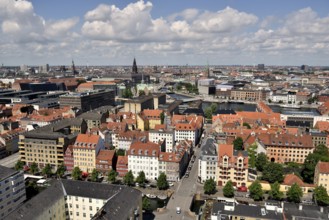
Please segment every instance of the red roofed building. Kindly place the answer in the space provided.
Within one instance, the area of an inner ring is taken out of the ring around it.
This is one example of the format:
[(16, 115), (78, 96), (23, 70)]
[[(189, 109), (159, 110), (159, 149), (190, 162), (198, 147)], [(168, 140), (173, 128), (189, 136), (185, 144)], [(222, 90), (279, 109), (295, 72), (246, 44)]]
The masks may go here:
[(329, 111), (329, 101), (324, 102), (322, 105), (321, 104), (318, 108), (318, 110), (321, 115), (328, 115)]
[(116, 171), (120, 177), (124, 177), (128, 171), (128, 156), (118, 156), (116, 166)]
[(72, 171), (74, 167), (73, 149), (73, 145), (69, 145), (66, 150), (65, 152), (64, 159), (64, 166), (65, 166), (67, 171)]
[(96, 157), (96, 170), (100, 171), (101, 173), (106, 174), (113, 169), (114, 166), (112, 165), (115, 165), (115, 151), (113, 150), (100, 150), (97, 156)]
[(96, 168), (96, 157), (101, 149), (104, 149), (104, 143), (102, 139), (98, 135), (86, 134), (79, 134), (74, 144), (73, 148), (74, 166), (78, 166), (83, 172), (92, 172), (92, 170)]
[(190, 145), (186, 143), (182, 142), (175, 146), (175, 150), (172, 152), (161, 152), (159, 156), (159, 173), (163, 172), (164, 173), (166, 174), (168, 182), (169, 181), (179, 181), (182, 176), (183, 176), (187, 166), (189, 162), (190, 149)]
[(266, 154), (269, 160), (273, 162), (281, 163), (292, 162), (300, 163), (304, 163), (305, 160), (308, 154), (313, 152), (314, 148), (311, 135), (302, 135), (280, 134), (257, 134), (257, 142), (266, 150)]
[(204, 120), (205, 119), (201, 116), (193, 115), (184, 116), (186, 115), (173, 115), (172, 118), (172, 124), (175, 128), (175, 139), (176, 141), (185, 140), (191, 140), (193, 143), (193, 145), (198, 142), (202, 131)]
[(218, 144), (218, 167), (216, 175), (217, 177), (216, 179), (219, 186), (224, 186), (230, 179), (235, 187), (245, 186), (247, 182), (248, 172), (248, 155), (247, 151), (238, 151), (234, 150), (233, 145), (223, 144)]
[(322, 132), (328, 132), (329, 134), (329, 122), (327, 121), (319, 121), (315, 124), (314, 128), (317, 129)]
[(314, 189), (314, 185), (313, 184), (309, 184), (305, 183), (297, 176), (293, 174), (287, 174), (284, 179), (282, 184), (281, 185), (281, 190), (282, 188), (284, 189), (280, 191), (288, 191), (291, 186), (295, 183), (299, 186), (300, 186), (302, 190), (305, 194), (309, 192), (309, 190), (313, 190)]
[(314, 179), (314, 184), (317, 186), (323, 186), (327, 191), (329, 194), (329, 162), (325, 162), (319, 161), (316, 166), (315, 168)]

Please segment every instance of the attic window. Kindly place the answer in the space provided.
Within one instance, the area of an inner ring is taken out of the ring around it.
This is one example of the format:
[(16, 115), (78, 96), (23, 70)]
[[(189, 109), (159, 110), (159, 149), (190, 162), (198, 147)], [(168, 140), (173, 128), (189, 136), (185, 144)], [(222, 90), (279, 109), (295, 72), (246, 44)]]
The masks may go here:
[(139, 150), (139, 154), (141, 155), (142, 154), (142, 150)]
[(280, 141), (277, 143), (282, 144), (282, 142)]
[(289, 143), (290, 142), (286, 141), (286, 145), (289, 145)]
[(152, 153), (152, 155), (156, 155), (156, 150), (153, 150)]
[(302, 146), (302, 144), (303, 143), (299, 142), (299, 146)]
[(272, 144), (275, 144), (275, 141), (273, 139)]
[(148, 150), (145, 150), (145, 155), (148, 155)]
[(295, 142), (292, 142), (292, 145), (295, 145)]
[(134, 154), (135, 150), (133, 148), (131, 151), (131, 154)]

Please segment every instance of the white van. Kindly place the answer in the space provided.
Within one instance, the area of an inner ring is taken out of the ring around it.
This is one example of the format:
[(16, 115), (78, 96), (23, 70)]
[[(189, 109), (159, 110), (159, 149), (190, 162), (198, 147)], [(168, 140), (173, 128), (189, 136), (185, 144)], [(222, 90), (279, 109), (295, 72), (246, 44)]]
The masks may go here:
[(181, 208), (180, 207), (176, 207), (176, 213), (179, 214), (181, 213)]

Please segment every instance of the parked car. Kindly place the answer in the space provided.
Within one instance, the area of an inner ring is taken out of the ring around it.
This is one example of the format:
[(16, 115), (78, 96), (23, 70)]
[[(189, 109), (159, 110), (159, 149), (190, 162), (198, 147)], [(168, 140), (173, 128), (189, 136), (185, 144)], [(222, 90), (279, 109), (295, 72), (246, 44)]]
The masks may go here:
[(245, 186), (242, 186), (238, 187), (237, 191), (240, 192), (247, 192), (248, 190), (249, 189)]

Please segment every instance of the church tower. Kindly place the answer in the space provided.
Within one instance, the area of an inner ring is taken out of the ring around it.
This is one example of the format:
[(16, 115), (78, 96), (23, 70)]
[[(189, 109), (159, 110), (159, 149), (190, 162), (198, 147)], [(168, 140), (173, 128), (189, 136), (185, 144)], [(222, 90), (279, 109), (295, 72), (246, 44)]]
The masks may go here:
[(74, 61), (72, 59), (72, 73), (73, 75), (77, 74), (77, 70), (76, 72)]
[(132, 69), (132, 73), (137, 74), (138, 73), (137, 66), (135, 58), (134, 57)]

